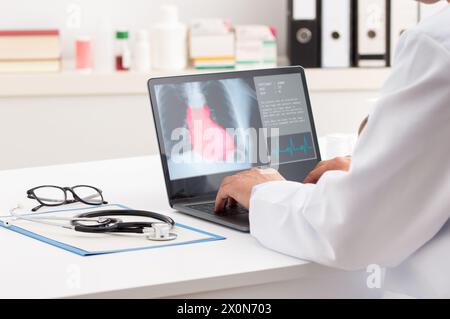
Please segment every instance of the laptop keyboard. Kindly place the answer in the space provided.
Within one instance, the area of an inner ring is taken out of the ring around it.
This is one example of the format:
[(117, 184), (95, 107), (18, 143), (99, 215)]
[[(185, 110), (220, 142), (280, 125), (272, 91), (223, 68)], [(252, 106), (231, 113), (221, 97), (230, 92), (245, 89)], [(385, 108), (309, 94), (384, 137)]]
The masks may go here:
[(212, 203), (207, 203), (188, 205), (186, 206), (189, 208), (200, 211), (212, 214), (216, 214), (219, 216), (231, 216), (243, 214), (248, 214), (248, 210), (242, 206), (240, 205), (231, 206), (227, 206), (223, 211), (216, 213), (214, 211), (214, 206), (215, 206), (214, 202), (210, 202)]

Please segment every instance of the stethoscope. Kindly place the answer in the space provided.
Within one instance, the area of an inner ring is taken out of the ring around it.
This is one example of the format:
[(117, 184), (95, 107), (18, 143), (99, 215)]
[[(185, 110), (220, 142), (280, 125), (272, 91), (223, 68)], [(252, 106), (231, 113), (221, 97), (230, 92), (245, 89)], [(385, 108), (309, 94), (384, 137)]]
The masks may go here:
[[(15, 220), (24, 220), (51, 226), (59, 227), (85, 233), (125, 233), (144, 234), (148, 240), (157, 241), (169, 241), (177, 238), (177, 234), (169, 232), (174, 228), (175, 224), (174, 220), (167, 216), (149, 211), (137, 210), (101, 210), (80, 214), (72, 218), (68, 217), (46, 216), (40, 216), (36, 214), (30, 215), (25, 215), (17, 214), (16, 210), (22, 207), (19, 205), (9, 211), (11, 215)], [(156, 222), (123, 222), (118, 216), (128, 216), (144, 217), (159, 220)], [(10, 221), (4, 221), (5, 227), (9, 227), (14, 224)], [(70, 223), (65, 224), (54, 222), (57, 221), (65, 221)]]

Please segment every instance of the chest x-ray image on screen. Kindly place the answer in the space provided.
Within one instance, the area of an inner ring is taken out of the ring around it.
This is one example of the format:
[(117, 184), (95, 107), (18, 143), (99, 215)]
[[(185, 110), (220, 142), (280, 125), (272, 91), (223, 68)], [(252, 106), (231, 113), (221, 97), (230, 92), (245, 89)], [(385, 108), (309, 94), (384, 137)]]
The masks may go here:
[(250, 82), (243, 79), (225, 79), (200, 82), (194, 82), (156, 86), (155, 91), (160, 117), (163, 137), (171, 180), (204, 175), (247, 169), (257, 164), (253, 155), (258, 153), (258, 138), (247, 138), (248, 129), (262, 128), (256, 93)]

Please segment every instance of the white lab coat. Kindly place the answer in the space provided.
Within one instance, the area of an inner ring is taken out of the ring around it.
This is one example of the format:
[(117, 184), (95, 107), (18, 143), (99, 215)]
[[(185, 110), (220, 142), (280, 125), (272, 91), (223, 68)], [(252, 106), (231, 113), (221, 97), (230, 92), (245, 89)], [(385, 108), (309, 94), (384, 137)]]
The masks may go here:
[[(398, 46), (392, 73), (382, 90), (379, 101), (371, 113), (369, 122), (359, 139), (354, 152), (350, 172), (332, 171), (325, 173), (315, 186), (292, 182), (270, 182), (254, 187), (250, 202), (250, 218), (251, 234), (267, 247), (292, 256), (330, 266), (349, 270), (364, 269), (371, 264), (383, 266), (397, 266), (435, 236), (450, 217), (450, 6), (403, 35)], [(450, 251), (449, 245), (446, 254)]]

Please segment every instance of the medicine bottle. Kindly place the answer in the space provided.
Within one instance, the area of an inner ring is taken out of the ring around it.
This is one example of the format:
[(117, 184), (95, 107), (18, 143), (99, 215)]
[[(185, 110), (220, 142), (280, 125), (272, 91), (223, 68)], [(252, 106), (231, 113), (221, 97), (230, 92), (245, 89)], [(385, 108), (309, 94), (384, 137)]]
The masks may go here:
[(129, 71), (131, 64), (131, 52), (129, 42), (129, 35), (128, 31), (116, 31), (116, 48), (115, 63), (117, 71)]
[(161, 18), (160, 22), (153, 26), (151, 35), (152, 43), (152, 65), (154, 69), (163, 70), (181, 70), (186, 68), (187, 64), (187, 27), (179, 21), (179, 15), (178, 8), (173, 5), (163, 5), (161, 8)]
[(85, 73), (91, 72), (92, 68), (91, 45), (91, 39), (88, 37), (77, 37), (75, 44), (75, 66), (77, 71)]
[(133, 70), (139, 72), (146, 72), (150, 70), (150, 53), (149, 36), (147, 30), (139, 30), (137, 33), (133, 48), (133, 56), (132, 58)]

